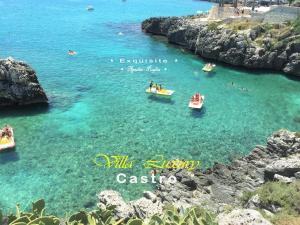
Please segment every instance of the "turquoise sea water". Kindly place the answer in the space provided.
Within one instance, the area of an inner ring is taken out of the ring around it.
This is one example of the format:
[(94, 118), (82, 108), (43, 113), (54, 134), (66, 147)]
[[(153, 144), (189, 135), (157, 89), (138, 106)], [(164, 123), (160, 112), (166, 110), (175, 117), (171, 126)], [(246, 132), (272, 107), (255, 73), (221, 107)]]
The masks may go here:
[[(140, 31), (140, 24), (142, 20), (151, 16), (168, 16), (192, 14), (199, 10), (207, 10), (211, 7), (210, 3), (188, 0), (129, 0), (125, 2), (117, 0), (92, 0), (88, 1), (80, 0), (2, 0), (0, 4), (0, 57), (10, 56), (26, 61), (37, 71), (39, 79), (50, 99), (50, 108), (33, 107), (22, 109), (0, 109), (0, 124), (9, 124), (14, 127), (17, 146), (15, 151), (0, 154), (0, 208), (11, 211), (17, 201), (26, 207), (32, 200), (45, 197), (50, 211), (60, 213), (61, 208), (71, 211), (95, 206), (96, 200), (95, 194), (99, 191), (112, 188), (121, 192), (128, 199), (139, 197), (144, 189), (152, 189), (152, 184), (118, 184), (115, 180), (115, 176), (121, 170), (107, 170), (96, 167), (91, 161), (97, 153), (116, 154), (128, 154), (132, 160), (140, 162), (157, 154), (163, 154), (167, 158), (201, 159), (206, 166), (215, 161), (225, 162), (234, 156), (246, 154), (257, 144), (264, 144), (266, 137), (279, 128), (300, 130), (300, 83), (282, 75), (269, 72), (250, 72), (217, 64), (216, 74), (207, 75), (201, 71), (204, 61), (179, 48), (169, 45), (162, 40), (145, 35)], [(120, 58), (133, 59), (164, 59), (169, 61), (165, 64), (153, 63), (153, 68), (158, 67), (162, 71), (154, 73), (145, 71), (132, 73), (127, 70), (129, 66), (144, 68), (150, 64), (119, 63)], [(172, 99), (165, 99), (149, 97), (144, 92), (150, 80), (154, 80), (176, 91)], [(203, 93), (206, 98), (204, 109), (200, 112), (191, 111), (187, 108), (189, 97), (197, 91)], [(127, 174), (144, 175), (149, 173), (137, 165), (133, 169), (126, 171)], [(79, 55), (72, 57), (66, 54), (69, 49), (77, 51)], [(85, 8), (90, 4), (95, 7), (95, 11), (87, 12)], [(241, 91), (245, 87), (249, 91)]]

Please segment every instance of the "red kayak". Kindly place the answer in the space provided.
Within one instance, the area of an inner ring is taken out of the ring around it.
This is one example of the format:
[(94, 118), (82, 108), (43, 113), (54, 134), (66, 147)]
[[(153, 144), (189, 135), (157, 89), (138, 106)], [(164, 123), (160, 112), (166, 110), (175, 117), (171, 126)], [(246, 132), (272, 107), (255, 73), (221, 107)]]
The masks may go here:
[(196, 109), (201, 109), (203, 105), (204, 101), (204, 96), (199, 93), (195, 93), (197, 94), (193, 95), (189, 103), (189, 108)]
[(1, 130), (0, 131), (0, 151), (3, 151), (7, 149), (11, 149), (15, 147), (15, 143), (14, 138), (13, 128), (7, 125)]

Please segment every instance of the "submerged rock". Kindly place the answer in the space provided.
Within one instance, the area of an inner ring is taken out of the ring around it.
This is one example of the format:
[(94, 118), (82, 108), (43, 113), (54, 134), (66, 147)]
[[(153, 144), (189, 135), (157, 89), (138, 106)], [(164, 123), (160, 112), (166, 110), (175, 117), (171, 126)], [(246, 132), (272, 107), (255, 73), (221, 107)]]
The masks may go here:
[(248, 30), (243, 30), (239, 31), (227, 28), (215, 22), (209, 23), (203, 21), (196, 17), (167, 17), (151, 18), (142, 22), (142, 30), (147, 33), (158, 35), (166, 36), (169, 42), (182, 46), (192, 51), (196, 54), (204, 58), (216, 60), (236, 66), (242, 66), (251, 69), (268, 69), (282, 71), (288, 74), (300, 76), (300, 46), (294, 39), (299, 39), (299, 35), (295, 35), (288, 33), (287, 37), (281, 36), (282, 40), (274, 44), (271, 37), (265, 37), (260, 46), (256, 40), (260, 37), (262, 33), (266, 32), (262, 26), (258, 26)]
[(43, 89), (39, 83), (37, 78), (36, 73), (30, 66), (23, 62), (17, 61), (11, 58), (6, 59), (0, 59), (0, 107), (5, 106), (23, 105), (27, 105), (39, 103), (47, 103), (48, 101), (47, 97)]

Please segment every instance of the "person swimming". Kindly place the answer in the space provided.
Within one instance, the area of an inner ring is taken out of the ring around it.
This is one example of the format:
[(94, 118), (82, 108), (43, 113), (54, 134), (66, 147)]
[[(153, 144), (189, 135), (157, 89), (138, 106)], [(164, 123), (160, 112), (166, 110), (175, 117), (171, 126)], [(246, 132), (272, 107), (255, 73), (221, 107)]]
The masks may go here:
[(72, 50), (69, 50), (68, 53), (70, 55), (76, 55), (78, 53)]

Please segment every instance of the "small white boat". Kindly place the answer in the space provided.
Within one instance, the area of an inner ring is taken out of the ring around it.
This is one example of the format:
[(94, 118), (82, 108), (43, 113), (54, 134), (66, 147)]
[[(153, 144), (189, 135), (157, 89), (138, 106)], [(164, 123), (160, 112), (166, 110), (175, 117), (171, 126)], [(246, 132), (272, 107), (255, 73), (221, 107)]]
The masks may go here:
[(204, 103), (205, 96), (204, 98), (204, 96), (199, 94), (200, 93), (197, 93), (193, 96), (192, 97), (189, 103), (189, 108), (196, 109), (201, 109)]
[(214, 69), (216, 65), (214, 64), (209, 63), (205, 65), (202, 69), (204, 72), (212, 72)]
[(15, 143), (14, 138), (13, 128), (9, 126), (5, 126), (1, 131), (0, 129), (0, 152), (5, 150), (8, 149), (13, 149), (15, 147)]

